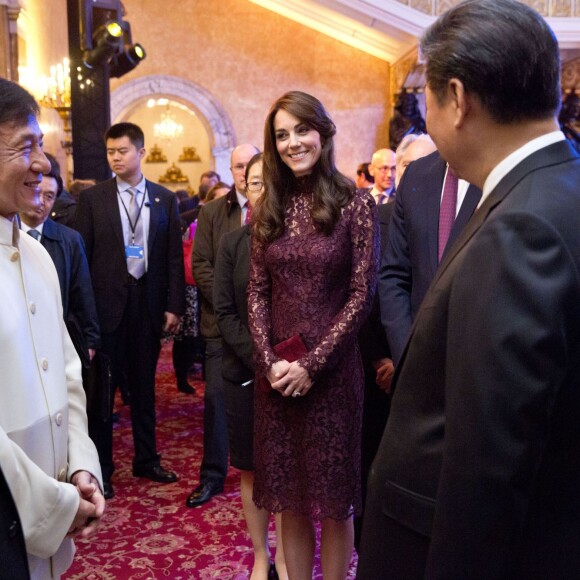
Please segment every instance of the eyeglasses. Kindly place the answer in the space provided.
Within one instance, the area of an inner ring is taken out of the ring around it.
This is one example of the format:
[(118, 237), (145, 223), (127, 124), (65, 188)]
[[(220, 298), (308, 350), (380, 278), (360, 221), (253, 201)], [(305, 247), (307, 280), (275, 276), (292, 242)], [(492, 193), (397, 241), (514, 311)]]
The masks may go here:
[(264, 183), (260, 181), (251, 181), (253, 182), (249, 182), (246, 184), (247, 190), (254, 192), (259, 192), (263, 187)]
[(384, 173), (388, 171), (394, 171), (396, 170), (396, 166), (384, 166), (378, 167), (374, 166), (376, 170), (382, 173)]
[(247, 164), (239, 163), (237, 163), (230, 168), (238, 172), (243, 171), (245, 171)]

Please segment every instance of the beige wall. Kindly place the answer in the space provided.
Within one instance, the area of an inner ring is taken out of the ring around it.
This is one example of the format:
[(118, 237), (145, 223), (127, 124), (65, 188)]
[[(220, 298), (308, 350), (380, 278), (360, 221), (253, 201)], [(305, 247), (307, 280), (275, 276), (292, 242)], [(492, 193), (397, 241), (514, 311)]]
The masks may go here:
[(133, 33), (133, 40), (144, 44), (148, 57), (134, 71), (111, 83), (112, 90), (124, 83), (142, 76), (165, 74), (188, 79), (204, 87), (219, 101), (232, 122), (237, 143), (251, 142), (261, 146), (264, 118), (272, 102), (287, 90), (298, 89), (312, 93), (322, 101), (338, 127), (337, 152), (339, 169), (352, 176), (359, 162), (369, 160), (373, 151), (388, 142), (389, 80), (389, 64), (244, 0), (123, 0)]

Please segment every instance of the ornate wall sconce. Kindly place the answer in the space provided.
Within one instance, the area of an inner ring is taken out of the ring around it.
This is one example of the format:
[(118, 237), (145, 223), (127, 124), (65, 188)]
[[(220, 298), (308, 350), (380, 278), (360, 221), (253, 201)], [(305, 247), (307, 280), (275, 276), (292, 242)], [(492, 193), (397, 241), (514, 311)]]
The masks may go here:
[(173, 162), (167, 170), (164, 175), (160, 176), (158, 180), (161, 183), (188, 183), (189, 179), (183, 173), (181, 169), (178, 167)]

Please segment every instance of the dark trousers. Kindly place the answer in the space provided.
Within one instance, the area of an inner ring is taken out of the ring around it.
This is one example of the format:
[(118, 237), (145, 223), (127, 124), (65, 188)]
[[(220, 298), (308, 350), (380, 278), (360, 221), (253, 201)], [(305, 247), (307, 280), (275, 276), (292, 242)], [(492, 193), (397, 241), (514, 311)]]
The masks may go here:
[(365, 370), (365, 383), (361, 445), (361, 481), (363, 512), (360, 516), (354, 518), (355, 546), (358, 552), (360, 545), (366, 499), (368, 478), (372, 464), (379, 447), (390, 411), (390, 396), (378, 387), (376, 383), (376, 372), (372, 367)]
[(371, 470), (369, 482), (362, 536), (356, 580), (423, 580), (429, 546), (429, 538), (401, 524), (383, 513), (382, 508), (382, 489), (384, 482)]
[(172, 358), (178, 387), (188, 385), (188, 373), (194, 362), (195, 358), (195, 339), (192, 337), (186, 337), (179, 340), (174, 339), (172, 351)]
[[(155, 373), (160, 350), (160, 329), (154, 329), (149, 318), (146, 300), (146, 282), (140, 285), (129, 286), (129, 294), (124, 315), (119, 327), (112, 333), (102, 334), (101, 339), (103, 352), (110, 357), (111, 364), (112, 384), (117, 385), (125, 379), (130, 397), (130, 406), (135, 453), (133, 464), (133, 468), (145, 468), (159, 464), (160, 457), (157, 453), (155, 430), (156, 426), (155, 409)], [(97, 422), (96, 432), (93, 438), (98, 451), (104, 480), (109, 481), (114, 471), (113, 454), (112, 421), (110, 416), (105, 419)]]
[(200, 482), (214, 481), (222, 484), (227, 474), (228, 450), (228, 441), (227, 424), (223, 391), (222, 367), (222, 349), (221, 338), (206, 338), (205, 365), (205, 376), (206, 382), (204, 399), (203, 436), (203, 457), (200, 470)]

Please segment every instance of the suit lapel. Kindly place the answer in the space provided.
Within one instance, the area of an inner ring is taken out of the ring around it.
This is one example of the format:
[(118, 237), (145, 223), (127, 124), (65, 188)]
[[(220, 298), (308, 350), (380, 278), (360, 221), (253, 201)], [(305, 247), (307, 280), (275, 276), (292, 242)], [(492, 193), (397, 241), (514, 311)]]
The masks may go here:
[(57, 228), (54, 221), (52, 219), (48, 218), (44, 223), (43, 227), (43, 231), (41, 240), (46, 237), (47, 239), (56, 240), (60, 240), (62, 237), (60, 232)]
[(481, 198), (481, 191), (476, 187), (472, 185), (469, 185), (465, 196), (454, 224), (448, 241), (447, 246), (450, 247), (463, 229), (473, 214)]
[(105, 213), (104, 212), (105, 218), (109, 220), (114, 233), (118, 248), (122, 253), (124, 260), (125, 258), (125, 243), (123, 233), (121, 217), (119, 212), (118, 195), (116, 181), (114, 178), (105, 183), (106, 189), (98, 196), (104, 207)]
[(156, 235), (158, 231), (161, 209), (161, 203), (159, 195), (156, 194), (155, 184), (147, 180), (146, 182), (150, 213), (149, 217), (148, 246), (148, 254), (151, 255), (151, 253)]

